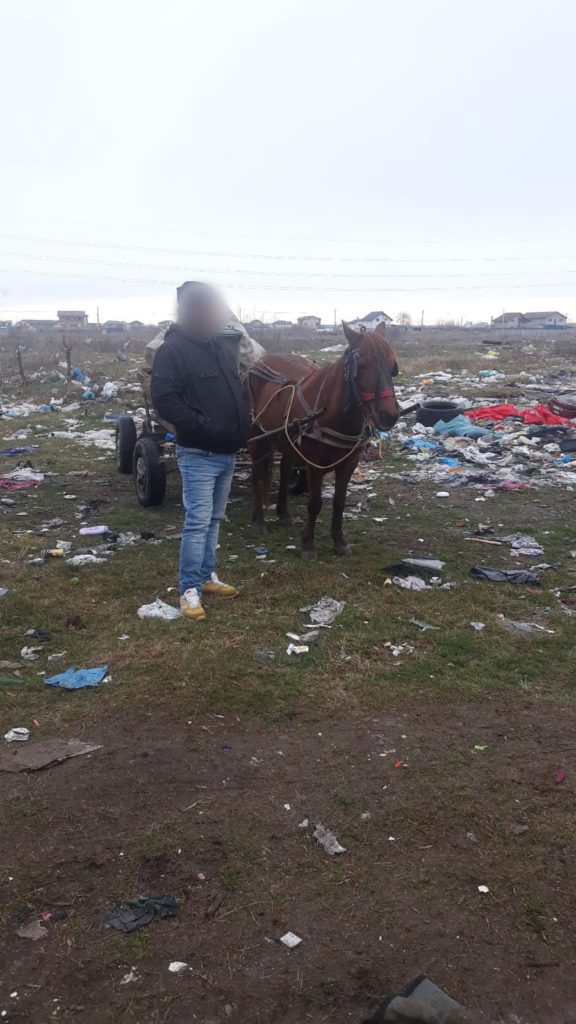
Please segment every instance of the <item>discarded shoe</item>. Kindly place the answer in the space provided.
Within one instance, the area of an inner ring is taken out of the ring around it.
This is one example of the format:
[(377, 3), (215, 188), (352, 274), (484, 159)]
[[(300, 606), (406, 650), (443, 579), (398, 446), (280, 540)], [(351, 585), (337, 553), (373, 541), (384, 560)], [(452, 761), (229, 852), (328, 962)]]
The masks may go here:
[(203, 594), (212, 594), (227, 598), (232, 598), (238, 596), (238, 590), (233, 586), (220, 581), (216, 573), (211, 573), (211, 579), (203, 585)]
[(198, 621), (206, 618), (206, 614), (201, 602), (197, 588), (190, 588), (180, 597), (180, 606), (183, 617), (196, 621)]

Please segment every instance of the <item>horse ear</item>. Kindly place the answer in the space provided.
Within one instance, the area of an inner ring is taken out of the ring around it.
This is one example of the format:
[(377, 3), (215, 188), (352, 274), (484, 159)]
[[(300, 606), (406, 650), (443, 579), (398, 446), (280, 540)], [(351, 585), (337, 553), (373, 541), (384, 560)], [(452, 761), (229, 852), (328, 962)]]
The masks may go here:
[(361, 338), (361, 334), (357, 332), (346, 322), (342, 320), (342, 326), (345, 337), (348, 343), (351, 347), (355, 347), (359, 345)]

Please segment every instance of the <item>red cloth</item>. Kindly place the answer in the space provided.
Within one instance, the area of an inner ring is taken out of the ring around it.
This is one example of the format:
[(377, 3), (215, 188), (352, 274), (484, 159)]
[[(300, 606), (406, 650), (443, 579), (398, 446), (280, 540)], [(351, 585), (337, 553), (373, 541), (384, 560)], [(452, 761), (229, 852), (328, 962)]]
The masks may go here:
[(548, 426), (565, 425), (573, 425), (569, 419), (553, 414), (545, 405), (539, 404), (532, 409), (520, 410), (509, 404), (503, 403), (498, 405), (481, 407), (469, 410), (464, 413), (471, 418), (499, 422), (511, 417), (521, 418), (526, 425), (544, 425)]
[(37, 485), (39, 481), (31, 480), (12, 480), (14, 479), (0, 477), (0, 490), (15, 491), (32, 487)]

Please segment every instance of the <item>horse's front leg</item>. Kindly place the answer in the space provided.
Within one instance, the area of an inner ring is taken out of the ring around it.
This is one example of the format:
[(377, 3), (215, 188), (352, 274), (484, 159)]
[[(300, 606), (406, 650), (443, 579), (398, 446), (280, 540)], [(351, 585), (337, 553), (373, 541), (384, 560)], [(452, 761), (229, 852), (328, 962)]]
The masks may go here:
[(343, 556), (349, 555), (351, 550), (343, 531), (342, 524), (347, 494), (347, 490), (350, 479), (359, 461), (359, 455), (355, 455), (336, 468), (335, 475), (335, 489), (333, 501), (331, 532), (334, 543), (334, 550), (336, 554)]
[(285, 526), (290, 526), (292, 522), (288, 509), (288, 499), (289, 487), (292, 471), (292, 459), (289, 453), (282, 454), (280, 470), (280, 479), (276, 511), (281, 524)]
[(316, 560), (317, 556), (317, 552), (315, 546), (315, 530), (316, 520), (322, 506), (322, 483), (324, 474), (323, 471), (310, 467), (308, 473), (309, 484), (308, 505), (308, 515), (302, 536), (303, 546), (301, 555), (304, 560)]

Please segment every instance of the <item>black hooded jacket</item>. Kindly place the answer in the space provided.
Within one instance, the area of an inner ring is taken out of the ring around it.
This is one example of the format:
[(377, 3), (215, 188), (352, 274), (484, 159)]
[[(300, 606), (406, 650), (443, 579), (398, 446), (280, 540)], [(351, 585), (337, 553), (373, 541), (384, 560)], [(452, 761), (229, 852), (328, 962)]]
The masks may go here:
[(188, 338), (178, 326), (172, 326), (167, 332), (165, 339), (155, 356), (151, 380), (151, 397), (153, 405), (160, 416), (174, 427), (177, 443), (183, 446), (219, 453), (233, 453), (246, 444), (250, 432), (251, 422), (249, 410), (232, 352), (225, 346), (214, 340), (200, 341)]

